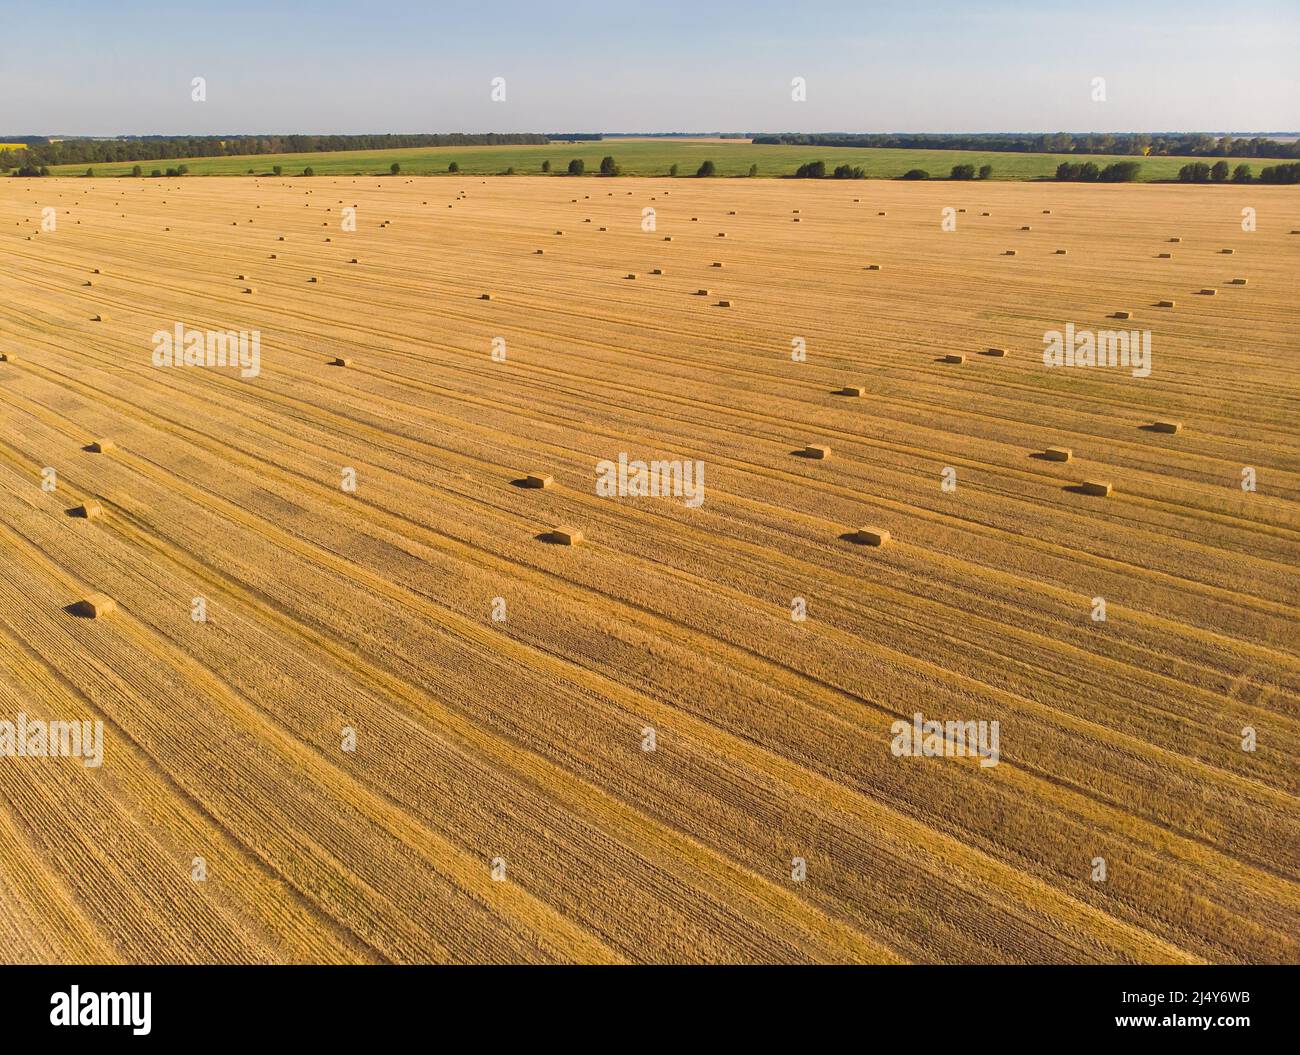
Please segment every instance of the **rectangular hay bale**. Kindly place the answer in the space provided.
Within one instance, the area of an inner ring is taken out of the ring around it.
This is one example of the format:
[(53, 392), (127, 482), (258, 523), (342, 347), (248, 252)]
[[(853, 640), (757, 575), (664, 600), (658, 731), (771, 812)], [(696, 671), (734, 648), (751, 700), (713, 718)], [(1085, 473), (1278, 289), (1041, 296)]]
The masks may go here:
[(93, 619), (98, 619), (110, 614), (116, 610), (116, 604), (113, 599), (102, 593), (93, 593), (78, 602), (73, 606), (76, 614)]
[(891, 537), (889, 531), (874, 527), (860, 527), (850, 536), (855, 543), (880, 547), (888, 543)]

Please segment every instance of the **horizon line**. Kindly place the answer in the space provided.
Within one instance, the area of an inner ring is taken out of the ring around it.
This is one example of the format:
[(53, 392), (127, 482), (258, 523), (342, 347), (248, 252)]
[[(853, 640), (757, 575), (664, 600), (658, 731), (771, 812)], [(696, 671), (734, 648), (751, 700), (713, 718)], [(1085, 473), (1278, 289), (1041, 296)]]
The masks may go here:
[[(1196, 129), (1137, 130), (1121, 131), (1056, 129), (1052, 130), (1023, 130), (937, 131), (924, 130), (851, 131), (841, 130), (794, 131), (786, 130), (739, 131), (731, 130), (694, 131), (620, 131), (571, 129), (566, 132), (539, 132), (512, 130), (469, 131), (459, 129), (450, 131), (363, 131), (359, 132), (331, 131), (250, 131), (209, 133), (189, 132), (123, 132), (100, 134), (53, 132), (12, 134), (11, 139), (44, 138), (103, 140), (137, 138), (194, 139), (306, 136), (499, 135), (537, 135), (558, 139), (571, 135), (620, 137), (721, 137), (748, 138), (773, 135), (832, 136), (969, 136), (1060, 135), (1083, 136), (1180, 136), (1193, 135), (1245, 137), (1300, 136), (1300, 130), (1240, 131)], [(6, 136), (0, 133), (0, 142), (6, 141)]]

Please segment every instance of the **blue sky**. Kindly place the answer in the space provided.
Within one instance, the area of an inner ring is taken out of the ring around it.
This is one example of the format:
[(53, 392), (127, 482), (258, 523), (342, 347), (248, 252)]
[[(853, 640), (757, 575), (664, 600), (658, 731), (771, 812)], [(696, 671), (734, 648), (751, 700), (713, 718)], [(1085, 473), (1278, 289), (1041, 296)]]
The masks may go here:
[[(481, 131), (1057, 131), (1300, 130), (1300, 4), (1299, 0), (1074, 2), (774, 2), (573, 3), (505, 0), (442, 2), (294, 3), (85, 2), (0, 2), (0, 134)], [(807, 79), (807, 102), (792, 102), (789, 83), (796, 75)], [(191, 78), (206, 77), (208, 101), (191, 101)], [(506, 102), (489, 99), (493, 77), (506, 79)], [(1106, 102), (1091, 100), (1093, 77), (1106, 80)]]

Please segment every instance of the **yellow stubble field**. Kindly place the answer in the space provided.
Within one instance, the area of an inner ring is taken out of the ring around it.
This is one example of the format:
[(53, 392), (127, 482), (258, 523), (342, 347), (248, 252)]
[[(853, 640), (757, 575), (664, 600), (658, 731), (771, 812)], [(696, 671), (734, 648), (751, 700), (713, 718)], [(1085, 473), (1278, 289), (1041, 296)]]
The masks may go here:
[[(1296, 604), (1300, 550), (1300, 189), (893, 182), (403, 177), (379, 179), (0, 180), (0, 723), (30, 718), (102, 721), (103, 765), (68, 757), (0, 757), (0, 948), (14, 961), (389, 961), (1294, 962), (1300, 955), (1300, 638)], [(621, 458), (703, 463), (703, 500), (598, 493), (598, 466)], [(896, 729), (916, 716), (998, 724), (998, 759), (896, 754)], [(1068, 329), (1150, 339), (1150, 367), (1044, 365), (1044, 334)], [(155, 365), (156, 333), (256, 333), (256, 368)], [(117, 602), (99, 619), (72, 609), (93, 592)], [(889, 532), (885, 546), (852, 541), (862, 526)], [(559, 525), (582, 532), (581, 545), (549, 544)]]

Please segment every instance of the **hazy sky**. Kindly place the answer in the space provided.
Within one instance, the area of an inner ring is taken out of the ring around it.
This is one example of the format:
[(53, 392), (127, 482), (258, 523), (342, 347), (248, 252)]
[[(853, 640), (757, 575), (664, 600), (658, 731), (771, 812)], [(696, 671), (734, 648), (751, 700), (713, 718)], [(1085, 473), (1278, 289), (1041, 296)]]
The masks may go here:
[[(1246, 2), (1185, 0), (979, 2), (786, 2), (713, 0), (567, 3), (556, 0), (281, 2), (0, 1), (0, 134), (527, 131), (1047, 131), (1300, 130), (1300, 0)], [(807, 102), (791, 101), (791, 78), (807, 80)], [(191, 101), (191, 79), (207, 80), (207, 102)], [(493, 77), (506, 80), (506, 102), (489, 99)], [(1106, 102), (1091, 100), (1094, 77), (1105, 77)]]

